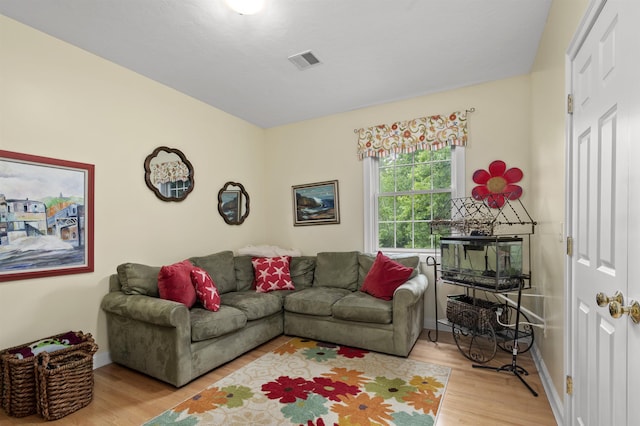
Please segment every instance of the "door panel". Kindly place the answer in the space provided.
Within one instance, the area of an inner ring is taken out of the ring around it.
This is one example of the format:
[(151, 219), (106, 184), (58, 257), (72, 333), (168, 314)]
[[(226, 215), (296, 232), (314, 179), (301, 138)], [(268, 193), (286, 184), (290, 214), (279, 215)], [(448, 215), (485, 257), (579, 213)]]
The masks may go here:
[(618, 290), (627, 296), (627, 183), (628, 169), (626, 163), (628, 136), (626, 119), (628, 100), (623, 82), (626, 72), (624, 59), (619, 55), (626, 41), (620, 38), (621, 25), (629, 25), (629, 21), (619, 13), (622, 1), (609, 0), (604, 6), (598, 18), (572, 62), (572, 75), (575, 103), (572, 138), (574, 142), (572, 182), (572, 220), (576, 251), (571, 263), (573, 323), (571, 348), (574, 380), (573, 417), (569, 423), (579, 425), (627, 425), (626, 356), (628, 322), (612, 319), (607, 307), (599, 307), (594, 299), (599, 291), (611, 296)]
[(597, 250), (598, 270), (608, 275), (615, 276), (615, 267), (614, 263), (615, 253), (615, 214), (616, 206), (614, 197), (616, 188), (615, 181), (615, 149), (617, 124), (616, 119), (616, 107), (607, 112), (599, 121), (599, 139), (598, 190), (598, 244)]
[(574, 393), (575, 395), (574, 402), (575, 406), (574, 411), (580, 414), (578, 418), (582, 418), (584, 413), (588, 413), (589, 405), (589, 397), (588, 393), (577, 390), (579, 385), (584, 385), (587, 389), (595, 386), (595, 377), (589, 374), (589, 367), (588, 356), (590, 348), (588, 337), (589, 319), (591, 312), (590, 304), (586, 304), (580, 303), (577, 312), (577, 317), (575, 323), (575, 339), (574, 352), (576, 355), (575, 365), (576, 367), (574, 385), (575, 389)]

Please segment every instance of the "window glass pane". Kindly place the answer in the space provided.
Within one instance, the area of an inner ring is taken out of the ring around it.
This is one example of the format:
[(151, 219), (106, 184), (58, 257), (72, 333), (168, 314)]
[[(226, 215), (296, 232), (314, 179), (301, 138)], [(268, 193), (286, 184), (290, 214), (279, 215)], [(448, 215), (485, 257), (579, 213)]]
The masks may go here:
[(412, 223), (402, 222), (397, 223), (396, 230), (397, 228), (396, 241), (396, 248), (413, 248), (412, 239)]
[(433, 189), (446, 189), (451, 187), (451, 162), (437, 162), (432, 164), (432, 171)]
[(433, 228), (432, 229), (432, 233), (434, 248), (438, 249), (440, 244), (440, 237), (444, 236), (448, 236), (451, 235), (451, 227), (445, 226), (437, 226)]
[(433, 237), (431, 234), (430, 226), (428, 222), (415, 222), (414, 225), (414, 231), (415, 247), (423, 249), (430, 249), (434, 248), (433, 243)]
[(380, 248), (395, 248), (394, 239), (394, 223), (380, 223), (379, 226), (379, 244), (378, 242)]
[(383, 167), (392, 166), (395, 164), (395, 155), (390, 155), (388, 156), (379, 158), (378, 160), (379, 164), (379, 167)]
[(413, 166), (402, 166), (396, 168), (396, 191), (408, 191), (412, 190), (413, 186), (413, 174), (412, 176)]
[(395, 169), (392, 167), (379, 168), (379, 178), (380, 192), (384, 193), (393, 192), (395, 191)]
[(432, 208), (431, 199), (431, 194), (416, 194), (414, 197), (414, 220), (431, 220), (431, 206)]
[(379, 196), (378, 199), (378, 217), (379, 221), (394, 221), (394, 196)]
[(414, 169), (415, 179), (414, 190), (432, 190), (431, 179), (431, 165), (427, 163), (417, 164)]
[(432, 198), (433, 210), (433, 219), (439, 219), (439, 220), (451, 218), (451, 193), (439, 193), (437, 194), (433, 194)]
[(414, 153), (415, 160), (413, 160), (417, 163), (422, 163), (431, 161), (431, 151), (424, 150), (422, 151), (418, 151)]
[(396, 220), (400, 221), (403, 220), (413, 220), (413, 213), (412, 196), (396, 196)]
[(432, 159), (433, 161), (446, 160), (450, 160), (451, 158), (451, 149), (450, 147), (446, 147), (439, 150), (431, 151), (430, 151), (432, 155)]
[(411, 164), (413, 161), (413, 153), (405, 153), (401, 154), (397, 154), (396, 157), (396, 162), (395, 160), (396, 165), (404, 165)]

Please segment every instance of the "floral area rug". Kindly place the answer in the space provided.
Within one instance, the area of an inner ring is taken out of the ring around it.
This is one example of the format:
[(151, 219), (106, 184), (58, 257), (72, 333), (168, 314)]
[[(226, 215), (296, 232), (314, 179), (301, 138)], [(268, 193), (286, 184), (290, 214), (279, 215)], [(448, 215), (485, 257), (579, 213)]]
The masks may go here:
[(189, 426), (196, 425), (301, 425), (307, 426), (356, 425), (410, 425), (429, 426), (435, 424), (450, 372), (450, 368), (353, 348), (303, 339), (293, 338), (289, 342), (224, 378), (187, 400), (147, 422), (144, 426), (167, 425)]

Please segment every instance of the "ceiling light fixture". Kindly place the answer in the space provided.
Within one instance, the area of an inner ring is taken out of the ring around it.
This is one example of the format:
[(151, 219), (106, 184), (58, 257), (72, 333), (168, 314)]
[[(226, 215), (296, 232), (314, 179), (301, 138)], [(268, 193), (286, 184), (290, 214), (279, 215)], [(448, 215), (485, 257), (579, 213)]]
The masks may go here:
[(262, 10), (265, 4), (265, 0), (225, 0), (228, 6), (235, 11), (240, 14), (245, 15), (250, 15), (255, 14)]

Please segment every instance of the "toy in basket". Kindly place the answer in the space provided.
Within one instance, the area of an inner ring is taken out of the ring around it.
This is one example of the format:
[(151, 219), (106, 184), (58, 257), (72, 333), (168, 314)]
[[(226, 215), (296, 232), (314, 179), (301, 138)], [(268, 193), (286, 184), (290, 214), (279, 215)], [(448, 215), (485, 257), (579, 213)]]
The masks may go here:
[(91, 334), (85, 334), (81, 331), (75, 332), (71, 331), (0, 351), (0, 396), (2, 407), (9, 416), (22, 417), (37, 413), (36, 382), (36, 368), (37, 358), (46, 353), (50, 356), (58, 356), (73, 352), (84, 352), (92, 357), (98, 349)]

